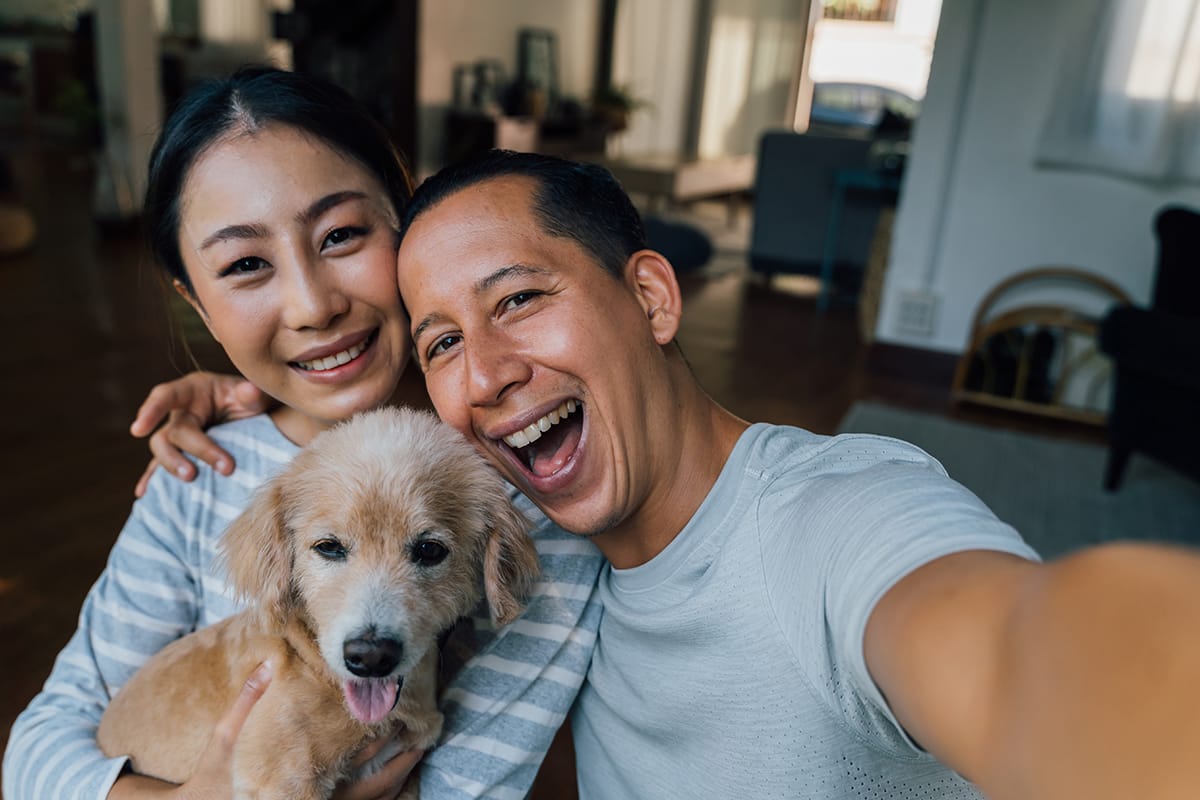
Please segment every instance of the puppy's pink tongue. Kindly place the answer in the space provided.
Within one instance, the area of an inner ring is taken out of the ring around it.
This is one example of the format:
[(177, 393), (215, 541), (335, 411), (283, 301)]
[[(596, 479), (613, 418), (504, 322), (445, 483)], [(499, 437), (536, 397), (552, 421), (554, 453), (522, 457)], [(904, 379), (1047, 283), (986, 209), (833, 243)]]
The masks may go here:
[(344, 685), (344, 694), (352, 714), (356, 719), (369, 724), (378, 722), (387, 716), (397, 701), (399, 685), (396, 679), (367, 679), (346, 681)]

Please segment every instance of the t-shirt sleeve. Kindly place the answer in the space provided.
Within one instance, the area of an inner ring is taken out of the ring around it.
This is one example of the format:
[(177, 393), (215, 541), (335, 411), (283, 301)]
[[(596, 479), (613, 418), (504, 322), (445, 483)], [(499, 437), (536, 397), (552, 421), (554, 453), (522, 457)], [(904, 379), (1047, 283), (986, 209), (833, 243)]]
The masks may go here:
[(491, 625), (485, 604), (458, 628), (444, 649), (445, 657), (464, 665), (454, 673), (440, 702), (446, 720), (441, 739), (420, 764), (421, 798), (526, 797), (553, 739), (575, 699), (590, 663), (600, 617), (600, 605), (593, 590), (603, 559), (591, 541), (559, 530), (522, 496), (517, 498), (517, 506), (533, 520), (532, 534), (542, 570), (520, 617), (498, 631)]
[(948, 477), (938, 462), (916, 447), (882, 437), (856, 435), (833, 438), (823, 453), (770, 494), (761, 511), (775, 534), (764, 539), (764, 562), (769, 594), (784, 636), (788, 638), (815, 694), (830, 706), (856, 733), (897, 756), (924, 755), (902, 729), (868, 671), (863, 645), (868, 618), (881, 597), (903, 577), (939, 557), (969, 550), (1001, 551), (1037, 561), (1036, 553), (970, 491)]

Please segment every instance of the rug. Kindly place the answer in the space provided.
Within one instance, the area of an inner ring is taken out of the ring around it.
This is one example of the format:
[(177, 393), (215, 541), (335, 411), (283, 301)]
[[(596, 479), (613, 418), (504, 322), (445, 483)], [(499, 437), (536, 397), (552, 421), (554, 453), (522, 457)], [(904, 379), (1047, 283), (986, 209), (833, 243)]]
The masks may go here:
[(951, 477), (968, 487), (1002, 519), (1013, 525), (1044, 558), (1052, 558), (1080, 547), (1112, 540), (1156, 540), (1200, 545), (1200, 484), (1142, 455), (1132, 455), (1120, 488), (1114, 494), (1103, 491), (1102, 484), (1107, 450), (1095, 445), (985, 427), (926, 414), (866, 402), (855, 405), (840, 425), (840, 432), (876, 433), (915, 443), (940, 461)]

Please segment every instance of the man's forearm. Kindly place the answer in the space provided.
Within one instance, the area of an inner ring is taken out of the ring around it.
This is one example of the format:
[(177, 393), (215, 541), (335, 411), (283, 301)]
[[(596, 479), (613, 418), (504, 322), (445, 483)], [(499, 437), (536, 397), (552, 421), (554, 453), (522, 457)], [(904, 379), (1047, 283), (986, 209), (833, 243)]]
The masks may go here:
[(1086, 550), (1045, 567), (1025, 589), (1015, 605), (1001, 666), (994, 719), (975, 779), (990, 798), (1153, 798), (1196, 797), (1200, 787), (1200, 596), (1200, 553), (1166, 546), (1120, 544)]

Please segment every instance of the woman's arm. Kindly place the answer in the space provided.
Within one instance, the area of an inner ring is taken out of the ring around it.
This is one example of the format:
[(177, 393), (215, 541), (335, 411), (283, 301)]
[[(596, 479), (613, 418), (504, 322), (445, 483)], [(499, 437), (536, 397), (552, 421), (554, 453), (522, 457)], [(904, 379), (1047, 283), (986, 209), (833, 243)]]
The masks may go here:
[(421, 798), (496, 796), (500, 787), (516, 796), (525, 796), (586, 675), (602, 610), (593, 588), (604, 559), (589, 541), (560, 531), (526, 499), (518, 497), (518, 507), (536, 522), (532, 531), (543, 572), (531, 593), (523, 616), (497, 632), (483, 616), (471, 619), (465, 631), (458, 631), (446, 647), (468, 657), (441, 697), (441, 706), (446, 718), (442, 739), (420, 764)]
[(46, 685), (16, 720), (7, 747), (3, 772), (3, 795), (10, 800), (42, 800), (48, 797), (69, 799), (103, 797), (126, 765), (125, 759), (105, 757), (96, 744), (95, 734), (101, 715), (116, 690), (157, 650), (196, 627), (199, 615), (195, 560), (197, 533), (179, 517), (179, 502), (171, 494), (182, 494), (183, 485), (159, 477), (135, 507), (110, 554), (108, 565), (84, 601), (77, 630), (57, 659)]
[(195, 773), (184, 785), (177, 785), (129, 772), (122, 773), (107, 796), (107, 800), (136, 800), (208, 798), (212, 800), (232, 796), (232, 764), (234, 747), (246, 720), (255, 703), (262, 697), (273, 675), (270, 662), (264, 662), (247, 678), (237, 698), (217, 725), (201, 758)]

